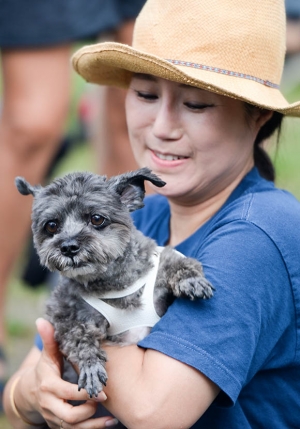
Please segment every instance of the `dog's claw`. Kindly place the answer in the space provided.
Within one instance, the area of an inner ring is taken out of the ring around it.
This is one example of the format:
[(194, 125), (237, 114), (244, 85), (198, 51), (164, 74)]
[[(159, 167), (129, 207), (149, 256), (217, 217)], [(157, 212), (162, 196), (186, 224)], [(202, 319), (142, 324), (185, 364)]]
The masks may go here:
[(80, 372), (80, 376), (78, 382), (78, 390), (84, 388), (87, 392), (90, 398), (99, 396), (98, 395), (106, 384), (107, 378), (107, 374), (104, 367), (100, 362), (96, 362), (92, 364), (90, 362), (82, 367)]
[(105, 374), (103, 374), (100, 372), (98, 372), (98, 376), (100, 381), (102, 384), (102, 385), (106, 386), (107, 378), (106, 371)]
[(210, 299), (213, 295), (213, 291), (214, 289), (210, 282), (203, 276), (198, 277), (193, 277), (185, 279), (179, 282), (179, 286), (180, 292), (182, 296), (185, 296), (191, 300), (199, 299)]

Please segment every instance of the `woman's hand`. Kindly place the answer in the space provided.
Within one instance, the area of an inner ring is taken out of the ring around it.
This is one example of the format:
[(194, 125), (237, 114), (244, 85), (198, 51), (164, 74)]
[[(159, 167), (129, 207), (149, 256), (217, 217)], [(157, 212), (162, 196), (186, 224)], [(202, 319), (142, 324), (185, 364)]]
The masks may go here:
[[(34, 365), (30, 364), (30, 359), (25, 360), (23, 367), (22, 374), (15, 391), (14, 399), (17, 408), (24, 417), (31, 422), (36, 424), (46, 422), (49, 427), (53, 429), (61, 428), (66, 429), (75, 429), (80, 427), (80, 429), (101, 429), (116, 424), (116, 420), (109, 416), (93, 419), (91, 418), (95, 413), (98, 403), (106, 399), (104, 392), (101, 392), (96, 399), (89, 399), (88, 395), (85, 390), (78, 391), (78, 386), (65, 381), (61, 379), (62, 356), (54, 339), (54, 331), (52, 325), (44, 319), (37, 319), (37, 327), (43, 341), (44, 347)], [(66, 402), (69, 400), (87, 401), (83, 404), (75, 407)]]

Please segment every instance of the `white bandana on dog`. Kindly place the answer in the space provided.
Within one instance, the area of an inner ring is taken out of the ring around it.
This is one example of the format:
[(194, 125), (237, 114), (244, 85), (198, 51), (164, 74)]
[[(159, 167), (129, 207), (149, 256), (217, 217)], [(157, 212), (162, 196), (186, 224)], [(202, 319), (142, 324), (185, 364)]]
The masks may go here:
[[(107, 332), (110, 336), (119, 334), (136, 327), (153, 327), (160, 319), (154, 307), (154, 288), (159, 264), (160, 254), (163, 248), (158, 246), (152, 256), (152, 260), (153, 268), (143, 277), (139, 279), (133, 284), (125, 289), (120, 291), (111, 291), (92, 297), (83, 295), (82, 298), (89, 304), (101, 313), (109, 322), (109, 327)], [(144, 287), (141, 298), (141, 304), (138, 308), (130, 309), (119, 309), (102, 300), (111, 300), (128, 296)]]

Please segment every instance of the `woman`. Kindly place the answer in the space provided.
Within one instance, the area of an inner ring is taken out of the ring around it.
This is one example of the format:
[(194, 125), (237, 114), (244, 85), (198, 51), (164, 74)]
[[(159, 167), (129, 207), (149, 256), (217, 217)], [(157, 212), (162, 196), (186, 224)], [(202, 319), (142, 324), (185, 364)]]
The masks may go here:
[(6, 387), (6, 412), (16, 428), (26, 428), (25, 420), (42, 426), (46, 422), (52, 428), (100, 428), (116, 423), (107, 417), (90, 419), (100, 401), (128, 428), (215, 428), (298, 427), (300, 418), (297, 397), (299, 390), (299, 351), (298, 342), (300, 278), (299, 258), (300, 250), (300, 205), (293, 196), (274, 187), (272, 166), (261, 146), (262, 142), (278, 129), (283, 115), (300, 116), (300, 103), (289, 105), (280, 92), (279, 85), (284, 59), (285, 18), (283, 1), (203, 0), (197, 2), (181, 0), (148, 0), (136, 23), (133, 47), (111, 43), (85, 47), (76, 54), (73, 61), (76, 70), (90, 82), (129, 87), (126, 103), (128, 129), (133, 150), (139, 165), (148, 166), (168, 184), (157, 195), (147, 198), (144, 209), (133, 214), (137, 227), (163, 245), (170, 244), (183, 253), (201, 259), (205, 274), (215, 287), (215, 295), (210, 301), (192, 302), (178, 299), (139, 347), (107, 347), (109, 382), (99, 399), (74, 408), (64, 401), (68, 399), (86, 400), (86, 393), (60, 379), (60, 356), (53, 338), (53, 329), (44, 321), (39, 319), (38, 328), (44, 344), (42, 353), (36, 347)]

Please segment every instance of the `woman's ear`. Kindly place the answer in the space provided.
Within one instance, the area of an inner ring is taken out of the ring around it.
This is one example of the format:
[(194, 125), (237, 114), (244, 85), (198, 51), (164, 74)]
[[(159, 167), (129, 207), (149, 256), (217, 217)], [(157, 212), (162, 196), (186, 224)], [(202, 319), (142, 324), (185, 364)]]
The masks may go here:
[(257, 109), (258, 113), (256, 120), (256, 123), (259, 129), (269, 121), (273, 115), (274, 112), (266, 109)]

